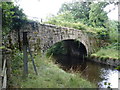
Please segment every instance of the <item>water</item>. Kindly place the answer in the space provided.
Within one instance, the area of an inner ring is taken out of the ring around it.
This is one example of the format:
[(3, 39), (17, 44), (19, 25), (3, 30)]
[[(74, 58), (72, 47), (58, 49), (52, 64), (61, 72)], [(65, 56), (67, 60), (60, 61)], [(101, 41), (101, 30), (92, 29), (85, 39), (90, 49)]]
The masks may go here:
[(58, 57), (54, 57), (56, 61), (56, 63), (57, 63), (61, 64), (61, 68), (62, 68), (67, 71), (70, 71), (72, 68), (72, 72), (73, 71), (79, 72), (81, 76), (91, 82), (96, 84), (99, 88), (105, 88), (109, 87), (114, 88), (118, 88), (118, 74), (120, 74), (120, 72), (117, 70), (116, 70), (112, 67), (104, 65), (99, 64), (88, 60), (84, 60), (84, 62), (81, 58), (77, 58), (68, 56), (56, 56)]

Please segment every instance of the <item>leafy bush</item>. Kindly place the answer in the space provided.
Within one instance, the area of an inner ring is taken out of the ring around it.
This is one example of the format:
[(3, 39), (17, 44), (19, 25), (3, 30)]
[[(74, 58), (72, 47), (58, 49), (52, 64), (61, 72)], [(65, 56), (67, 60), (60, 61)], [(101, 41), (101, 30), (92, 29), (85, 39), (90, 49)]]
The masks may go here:
[(81, 23), (80, 22), (76, 23), (66, 21), (62, 21), (53, 20), (49, 21), (44, 23), (46, 23), (60, 26), (64, 27), (62, 26), (66, 27), (73, 28), (81, 30), (86, 30), (86, 28), (87, 26)]
[(13, 55), (11, 63), (12, 73), (15, 74), (19, 74), (20, 72), (20, 70), (23, 66), (23, 60), (22, 62), (23, 58), (23, 53), (22, 53), (18, 50), (16, 50)]
[(118, 37), (119, 33), (118, 30), (119, 22), (115, 21), (109, 21), (109, 26), (107, 27), (109, 30), (109, 35), (110, 39), (109, 37), (110, 40), (109, 41), (113, 43), (114, 42), (118, 42)]
[(47, 51), (47, 56), (53, 55), (66, 54), (67, 52), (63, 46), (63, 42), (59, 42), (54, 45), (48, 50)]

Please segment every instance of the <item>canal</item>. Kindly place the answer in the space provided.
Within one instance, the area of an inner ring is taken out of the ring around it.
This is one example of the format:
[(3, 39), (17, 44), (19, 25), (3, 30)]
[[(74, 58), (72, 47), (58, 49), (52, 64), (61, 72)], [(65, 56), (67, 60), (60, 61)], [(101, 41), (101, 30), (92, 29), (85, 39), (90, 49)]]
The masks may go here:
[(120, 72), (112, 67), (104, 65), (102, 65), (98, 63), (96, 63), (86, 59), (82, 60), (84, 59), (79, 57), (75, 58), (77, 57), (65, 56), (54, 56), (54, 60), (55, 59), (57, 64), (60, 64), (61, 68), (66, 71), (69, 72), (75, 72), (80, 73), (80, 76), (86, 79), (91, 82), (96, 84), (98, 87), (99, 88), (108, 88), (106, 87), (114, 88), (118, 88), (118, 74), (120, 74)]

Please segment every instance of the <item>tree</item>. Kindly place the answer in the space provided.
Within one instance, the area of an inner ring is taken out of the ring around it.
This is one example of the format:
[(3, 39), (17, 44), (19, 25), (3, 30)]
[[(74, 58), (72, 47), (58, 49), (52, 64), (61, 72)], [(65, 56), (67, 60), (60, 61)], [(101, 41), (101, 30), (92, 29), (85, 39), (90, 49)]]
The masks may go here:
[(108, 28), (109, 30), (110, 42), (114, 43), (112, 42), (118, 42), (119, 31), (118, 30), (119, 22), (117, 21), (110, 20), (109, 23), (109, 27)]
[(63, 12), (68, 11), (71, 13), (72, 13), (73, 17), (74, 15), (74, 20), (77, 21), (82, 22), (86, 24), (88, 24), (89, 18), (89, 13), (90, 7), (89, 7), (91, 3), (92, 2), (83, 2), (75, 1), (71, 3), (64, 3), (61, 7), (59, 11), (59, 13)]
[(68, 11), (63, 12), (65, 13), (60, 13), (56, 16), (51, 16), (47, 17), (47, 21), (51, 24), (60, 24), (62, 22), (74, 22), (74, 18), (72, 14)]
[(22, 8), (21, 10), (18, 6), (14, 6), (13, 2), (3, 2), (1, 3), (2, 5), (1, 9), (2, 7), (2, 26), (3, 24), (2, 28), (3, 26), (3, 30), (7, 35), (7, 31), (8, 33), (9, 31), (14, 29), (15, 30), (19, 28), (21, 28), (24, 23), (25, 20), (27, 20), (26, 15), (23, 13)]
[(3, 2), (2, 5), (2, 20), (3, 30), (2, 28), (3, 32), (3, 36), (8, 34), (12, 31), (14, 30), (18, 32), (18, 43), (19, 45), (18, 46), (21, 51), (20, 38), (20, 30), (21, 28), (27, 21), (26, 15), (23, 13), (22, 8), (21, 10), (18, 6), (14, 6), (13, 2)]
[(12, 2), (3, 2), (1, 3), (2, 13), (2, 29), (3, 35), (4, 35), (8, 34), (11, 29), (12, 29), (12, 25), (10, 24), (12, 24), (12, 20), (14, 12), (10, 10), (13, 8), (14, 8), (14, 6)]
[(92, 26), (95, 27), (102, 27), (106, 28), (105, 25), (105, 24), (108, 20), (108, 18), (107, 14), (104, 10), (104, 8), (107, 7), (105, 6), (109, 4), (105, 2), (99, 2), (97, 3), (92, 3), (90, 6), (89, 16), (89, 20)]

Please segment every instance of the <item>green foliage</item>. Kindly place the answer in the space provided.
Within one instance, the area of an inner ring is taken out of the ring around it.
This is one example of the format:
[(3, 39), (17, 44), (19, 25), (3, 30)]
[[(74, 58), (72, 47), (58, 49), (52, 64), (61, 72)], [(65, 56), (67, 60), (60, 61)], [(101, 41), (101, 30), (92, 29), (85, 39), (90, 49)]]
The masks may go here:
[(22, 54), (19, 50), (15, 50), (12, 58), (11, 64), (12, 74), (15, 75), (13, 74), (19, 75), (20, 73), (21, 68), (22, 70), (23, 64), (23, 52)]
[(74, 19), (73, 15), (69, 12), (67, 10), (66, 12), (58, 14), (57, 16), (48, 17), (46, 22), (43, 23), (47, 23), (55, 25), (68, 27), (77, 29), (84, 30), (88, 27), (87, 26), (79, 22), (75, 22)]
[(64, 47), (64, 43), (63, 42), (59, 42), (57, 43), (51, 47), (51, 48), (47, 50), (47, 56), (54, 55), (66, 54), (67, 52)]
[(98, 29), (96, 29), (97, 34), (98, 32), (99, 37), (98, 38), (105, 40), (106, 38), (106, 41), (109, 37), (109, 30), (106, 25), (108, 22), (108, 18), (107, 14), (104, 10), (104, 8), (109, 4), (106, 2), (100, 2), (96, 3), (92, 3), (90, 6), (89, 17), (89, 22), (91, 26), (96, 28), (96, 27), (99, 28), (99, 32)]
[(78, 21), (83, 23), (88, 24), (89, 17), (89, 13), (90, 7), (88, 6), (92, 3), (90, 2), (84, 2), (74, 1), (71, 3), (64, 3), (61, 7), (59, 11), (59, 13), (68, 11), (73, 15), (74, 19), (74, 21)]
[(13, 6), (15, 7), (10, 10), (14, 12), (12, 20), (12, 29), (17, 30), (22, 28), (20, 27), (24, 27), (23, 26), (26, 22), (27, 20), (26, 15), (22, 12), (24, 11), (17, 6)]
[[(19, 6), (15, 6), (13, 2), (4, 2), (0, 3), (2, 4), (2, 37), (5, 38), (7, 37), (5, 36), (8, 36), (10, 32), (14, 30), (18, 32), (17, 36), (18, 34), (18, 42), (19, 46), (18, 44), (20, 50), (21, 50), (20, 35), (20, 29), (28, 22), (26, 16), (23, 12), (22, 9), (19, 8)], [(6, 42), (3, 38), (3, 42), (6, 43)], [(10, 42), (10, 40), (6, 40), (9, 42)]]
[(120, 66), (119, 66), (114, 69), (116, 69), (120, 71)]
[(3, 2), (1, 3), (2, 5), (2, 22), (3, 34), (9, 33), (10, 29), (11, 31), (12, 26), (11, 25), (14, 12), (10, 10), (14, 8), (14, 6), (12, 2)]
[(105, 6), (106, 8), (107, 3), (105, 2), (99, 2), (97, 3), (93, 3), (90, 5), (89, 18), (90, 24), (94, 27), (104, 27), (105, 29), (105, 23), (107, 22), (108, 18), (107, 14), (104, 10)]
[(119, 36), (118, 27), (118, 22), (116, 21), (109, 21), (109, 26), (108, 27), (109, 31), (109, 35), (110, 39), (109, 37), (110, 40), (108, 41), (113, 42), (118, 42), (118, 34)]
[(92, 2), (83, 2), (75, 1), (71, 3), (64, 3), (61, 7), (59, 11), (57, 16), (53, 16), (46, 19), (49, 20), (44, 23), (47, 23), (52, 24), (60, 26), (64, 26), (66, 27), (73, 28), (86, 31), (87, 32), (93, 33), (95, 36), (96, 34), (99, 39), (107, 40), (110, 39), (110, 40), (114, 41), (118, 40), (116, 39), (118, 38), (113, 36), (117, 35), (117, 32), (115, 31), (117, 26), (116, 22), (114, 23), (113, 21), (113, 27), (111, 21), (109, 20), (108, 19), (107, 13), (104, 10), (105, 7), (111, 3), (107, 2), (100, 2), (96, 3)]
[[(74, 20), (74, 18), (72, 14), (68, 11), (67, 11), (63, 13), (61, 13), (56, 16), (47, 17), (48, 22), (51, 24), (56, 24), (56, 22), (59, 26), (61, 24), (65, 22), (73, 22)], [(59, 24), (59, 23), (60, 23), (60, 24)]]
[(49, 20), (43, 23), (45, 23), (54, 24), (52, 25), (62, 26), (66, 27), (73, 28), (81, 30), (84, 30), (86, 32), (90, 32), (95, 35), (99, 38), (102, 39), (106, 39), (108, 35), (107, 31), (108, 30), (102, 27), (101, 27), (97, 28), (99, 27), (94, 27), (88, 26), (79, 22), (76, 22), (76, 23), (72, 21), (71, 22), (66, 20), (67, 19), (63, 19), (65, 18), (61, 15), (57, 15), (59, 16), (55, 16), (47, 19)]
[(97, 33), (97, 37), (100, 39), (107, 40), (108, 36), (108, 34), (107, 29), (102, 27), (96, 28), (94, 27), (92, 30)]
[(91, 54), (93, 55), (103, 57), (107, 57), (115, 59), (116, 59), (120, 58), (118, 56), (118, 48), (117, 50), (118, 46), (117, 43), (115, 44), (111, 44), (108, 46), (101, 48), (98, 52)]
[(109, 45), (103, 48), (107, 49), (111, 48), (112, 49), (118, 50), (119, 47), (120, 49), (119, 43), (117, 42), (113, 43), (115, 42), (112, 43)]
[(1, 3), (2, 5), (2, 23), (3, 27), (2, 25), (3, 31), (3, 35), (9, 34), (8, 33), (12, 30), (16, 30), (21, 28), (23, 24), (24, 26), (26, 19), (26, 15), (23, 13), (22, 8), (21, 10), (18, 6), (14, 6), (13, 2), (3, 2)]
[(94, 27), (104, 27), (105, 29), (105, 23), (106, 23), (108, 19), (107, 14), (104, 10), (104, 8), (108, 5), (110, 4), (107, 2), (100, 2), (96, 3), (92, 2), (84, 2), (74, 1), (70, 3), (64, 3), (61, 7), (59, 11), (59, 15), (61, 13), (67, 12), (66, 11), (71, 13), (73, 17), (75, 23), (76, 22), (81, 22), (89, 26), (90, 25), (92, 25)]

